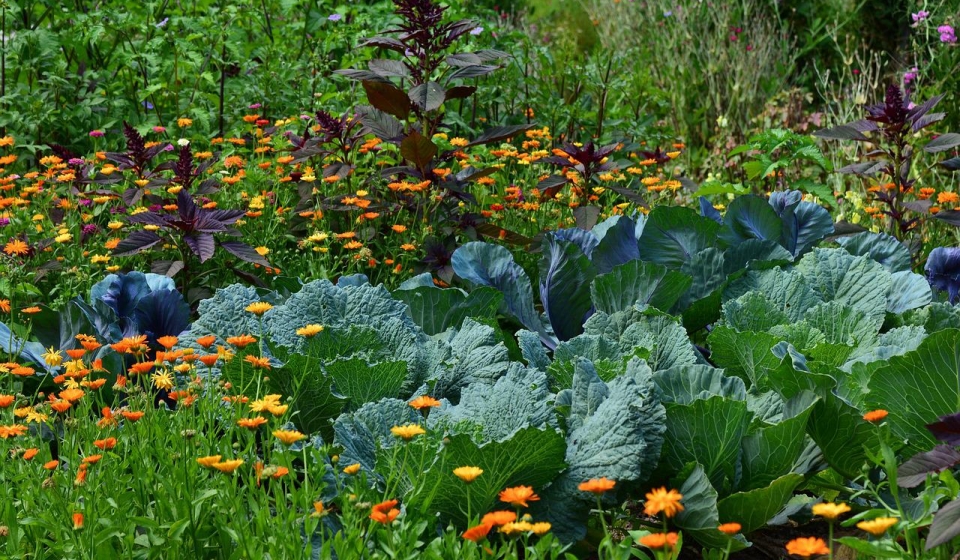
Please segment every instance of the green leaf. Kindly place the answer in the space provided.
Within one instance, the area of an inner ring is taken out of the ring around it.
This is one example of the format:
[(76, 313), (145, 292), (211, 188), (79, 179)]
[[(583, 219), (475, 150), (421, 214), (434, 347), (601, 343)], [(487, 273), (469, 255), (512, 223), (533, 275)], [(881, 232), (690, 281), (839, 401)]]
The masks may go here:
[(823, 301), (821, 297), (813, 290), (801, 273), (795, 270), (784, 271), (778, 267), (769, 270), (757, 271), (749, 271), (741, 278), (732, 283), (724, 293), (724, 300), (734, 299), (750, 291), (757, 291), (774, 304), (774, 307), (787, 316), (791, 322), (797, 322), (802, 319), (806, 310)]
[[(812, 412), (816, 397), (813, 393), (805, 392), (784, 403), (783, 418), (776, 424), (765, 426), (745, 437), (742, 443), (742, 472), (737, 488), (743, 490), (757, 490), (775, 484), (774, 480), (791, 472), (804, 447), (808, 419)], [(769, 514), (763, 522), (776, 514), (778, 510)]]
[(678, 269), (701, 251), (717, 244), (721, 226), (710, 219), (702, 217), (692, 208), (668, 206), (657, 206), (649, 214), (639, 242), (640, 258), (666, 266), (672, 269)]
[(401, 361), (380, 362), (372, 364), (358, 358), (334, 360), (325, 364), (325, 369), (334, 382), (337, 391), (347, 399), (352, 407), (357, 407), (365, 403), (378, 401), (386, 397), (398, 397), (406, 379), (408, 370), (407, 362)]
[(931, 303), (933, 298), (930, 285), (924, 277), (908, 270), (892, 273), (892, 285), (888, 294), (886, 309), (888, 313), (901, 314), (909, 310), (923, 307)]
[(890, 540), (880, 540), (866, 541), (859, 537), (848, 536), (836, 538), (835, 542), (850, 548), (857, 552), (862, 554), (867, 558), (905, 558), (905, 551)]
[(677, 488), (684, 497), (683, 501), (684, 509), (673, 520), (677, 527), (706, 547), (726, 548), (729, 542), (731, 551), (741, 550), (750, 544), (740, 534), (732, 539), (719, 531), (718, 526), (723, 522), (741, 522), (737, 519), (729, 519), (721, 518), (718, 509), (718, 493), (711, 484), (703, 467), (696, 463), (692, 469), (687, 468), (676, 479), (671, 481), (671, 486)]
[(827, 393), (815, 406), (808, 423), (808, 433), (820, 448), (827, 463), (838, 472), (848, 478), (853, 478), (859, 474), (866, 458), (863, 446), (876, 439), (876, 428), (862, 419), (862, 413), (834, 395)]
[(749, 428), (751, 417), (745, 401), (738, 401), (719, 396), (695, 400), (689, 404), (665, 403), (667, 414), (667, 428), (661, 466), (678, 472), (689, 462), (701, 463), (714, 487), (724, 487), (724, 479), (733, 481), (735, 465), (740, 451), (740, 443)]
[(715, 328), (708, 337), (711, 353), (710, 357), (712, 362), (725, 369), (726, 374), (738, 377), (754, 385), (767, 368), (776, 368), (781, 361), (770, 351), (781, 339), (773, 335), (762, 332), (738, 332), (726, 326), (720, 326)]
[(590, 286), (596, 275), (595, 267), (574, 242), (562, 241), (548, 235), (542, 243), (543, 256), (539, 263), (540, 280), (539, 285), (541, 303), (557, 338), (562, 341), (571, 339), (583, 332), (583, 324), (592, 306), (590, 291)]
[(459, 329), (467, 317), (475, 317), (491, 318), (496, 317), (497, 311), (503, 299), (502, 294), (492, 287), (478, 287), (468, 294), (458, 289), (442, 289), (431, 286), (405, 290), (401, 289), (393, 292), (394, 297), (403, 301), (408, 305), (411, 318), (429, 335), (435, 335), (452, 328)]
[(331, 378), (321, 373), (318, 362), (300, 354), (292, 354), (283, 366), (270, 372), (270, 386), (274, 388), (278, 394), (292, 396), (291, 407), (293, 411), (292, 420), (299, 430), (305, 433), (320, 433), (325, 441), (330, 441), (334, 438), (332, 420), (340, 415), (347, 401), (333, 391), (333, 382)]
[(445, 342), (450, 351), (449, 355), (444, 355), (442, 365), (437, 367), (432, 394), (438, 398), (446, 398), (454, 402), (459, 401), (463, 389), (474, 384), (481, 386), (489, 386), (506, 373), (512, 365), (518, 365), (511, 362), (508, 349), (495, 328), (467, 318), (460, 329), (456, 331), (447, 331), (439, 341)]
[(960, 331), (951, 329), (934, 333), (928, 336), (917, 349), (902, 356), (892, 357), (887, 364), (876, 369), (868, 384), (869, 392), (865, 400), (868, 409), (883, 409), (889, 412), (886, 421), (895, 435), (906, 440), (911, 451), (926, 451), (938, 443), (924, 426), (934, 422), (941, 416), (954, 413), (960, 410)]
[(780, 218), (771, 206), (763, 198), (753, 195), (745, 195), (736, 198), (729, 206), (724, 217), (724, 228), (719, 236), (731, 245), (736, 245), (750, 239), (769, 240), (778, 240), (781, 233), (781, 222)]
[(831, 249), (817, 248), (802, 258), (796, 268), (824, 301), (837, 301), (868, 314), (881, 314), (886, 307), (887, 294), (892, 284), (890, 274), (886, 272), (880, 264), (865, 257), (856, 257), (841, 249)]
[(840, 344), (852, 346), (863, 345), (871, 345), (876, 341), (878, 333), (883, 323), (883, 315), (874, 313), (868, 314), (860, 309), (848, 306), (838, 301), (830, 301), (816, 306), (808, 310), (805, 314), (805, 321), (823, 333), (828, 343)]
[(747, 396), (745, 385), (740, 378), (725, 376), (723, 371), (704, 365), (688, 365), (655, 372), (654, 377), (660, 399), (666, 403), (690, 404), (696, 400), (719, 396), (739, 401), (746, 400)]
[(633, 260), (615, 267), (610, 273), (598, 275), (591, 284), (591, 295), (593, 303), (597, 310), (610, 314), (615, 312), (624, 310), (637, 304), (645, 304), (667, 312), (691, 285), (692, 279), (683, 273), (670, 270), (659, 265), (638, 260)]
[(862, 232), (851, 236), (839, 237), (837, 241), (843, 249), (856, 256), (866, 256), (882, 265), (891, 273), (912, 270), (912, 261), (909, 249), (902, 243), (894, 237), (883, 233)]
[(743, 533), (748, 534), (761, 528), (780, 511), (790, 498), (794, 490), (803, 480), (803, 476), (799, 474), (787, 474), (772, 481), (770, 485), (743, 492), (733, 494), (719, 501), (718, 506), (719, 518), (723, 520), (735, 521), (741, 524)]
[[(416, 486), (421, 490), (408, 498), (408, 507), (416, 509), (425, 515), (439, 513), (442, 523), (452, 522), (464, 529), (467, 525), (467, 509), (475, 516), (480, 516), (498, 505), (497, 495), (505, 488), (520, 485), (529, 485), (538, 490), (553, 479), (565, 466), (564, 457), (565, 443), (557, 430), (526, 427), (501, 440), (478, 444), (467, 434), (449, 435), (437, 460), (422, 475)], [(468, 486), (452, 473), (459, 466), (475, 466), (483, 469), (483, 474)]]
[(790, 322), (789, 316), (761, 292), (750, 292), (738, 298), (730, 300), (723, 304), (722, 315), (725, 323), (730, 327), (738, 331), (745, 331), (764, 332), (777, 325), (786, 324)]

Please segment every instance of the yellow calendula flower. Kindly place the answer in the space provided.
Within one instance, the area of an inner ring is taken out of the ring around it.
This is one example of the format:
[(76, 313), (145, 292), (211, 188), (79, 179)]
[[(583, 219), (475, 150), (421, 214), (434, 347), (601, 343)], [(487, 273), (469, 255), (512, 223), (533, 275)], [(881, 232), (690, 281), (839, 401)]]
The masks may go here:
[(316, 324), (309, 324), (305, 326), (297, 329), (296, 331), (296, 335), (308, 338), (312, 337), (321, 332), (323, 332), (324, 328), (322, 325)]
[(213, 465), (220, 462), (223, 456), (220, 455), (214, 455), (210, 456), (202, 457), (196, 459), (197, 463), (206, 468), (212, 468)]
[(284, 444), (289, 446), (301, 440), (306, 439), (306, 435), (298, 431), (292, 430), (273, 430), (273, 435)]
[(261, 316), (268, 311), (273, 308), (272, 304), (265, 302), (255, 302), (248, 305), (245, 309), (246, 311), (255, 314), (253, 315)]
[(155, 388), (160, 389), (169, 390), (174, 387), (174, 381), (172, 376), (169, 371), (163, 370), (154, 373), (151, 377), (152, 382)]
[(345, 474), (352, 475), (356, 475), (360, 471), (361, 467), (360, 463), (355, 463), (344, 468), (343, 471)]
[(481, 475), (484, 471), (478, 467), (472, 466), (462, 466), (453, 470), (453, 474), (463, 481), (468, 484), (472, 482)]
[(841, 515), (852, 510), (846, 503), (820, 503), (812, 506), (812, 514), (831, 520), (837, 519)]
[(401, 426), (395, 426), (391, 428), (391, 433), (395, 436), (406, 441), (408, 441), (415, 437), (426, 433), (424, 429), (420, 425), (414, 424), (409, 424)]
[(63, 361), (63, 357), (59, 350), (55, 350), (52, 346), (48, 351), (41, 356), (47, 364), (53, 367), (59, 366)]
[(857, 523), (858, 528), (876, 537), (882, 536), (886, 531), (899, 522), (899, 518), (889, 517), (880, 517), (875, 519)]
[(214, 463), (211, 466), (221, 472), (226, 473), (230, 473), (234, 471), (241, 466), (244, 462), (241, 458), (232, 460)]

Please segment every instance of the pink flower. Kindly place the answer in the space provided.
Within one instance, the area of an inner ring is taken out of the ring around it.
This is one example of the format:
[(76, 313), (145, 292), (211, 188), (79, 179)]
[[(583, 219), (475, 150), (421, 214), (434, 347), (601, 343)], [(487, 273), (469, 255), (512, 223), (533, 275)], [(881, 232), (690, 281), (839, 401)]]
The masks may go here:
[(92, 137), (102, 137), (104, 136), (104, 132), (99, 130), (93, 130), (89, 132), (89, 136)]
[(951, 44), (956, 43), (957, 40), (953, 26), (944, 25), (937, 28), (938, 33), (940, 33), (940, 39), (942, 43), (947, 43)]

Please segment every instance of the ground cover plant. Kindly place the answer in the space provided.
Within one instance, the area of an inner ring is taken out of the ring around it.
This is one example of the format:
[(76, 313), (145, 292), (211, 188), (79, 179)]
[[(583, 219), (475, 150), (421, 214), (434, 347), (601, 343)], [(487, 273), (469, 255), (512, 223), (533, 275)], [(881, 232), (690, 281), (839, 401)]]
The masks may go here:
[[(727, 6), (583, 1), (573, 23), (550, 2), (497, 4), (398, 0), (360, 3), (292, 2), (103, 5), (67, 13), (54, 3), (23, 7), (1, 3), (0, 211), (0, 556), (45, 558), (688, 558), (827, 557), (949, 559), (960, 551), (959, 505), (960, 330), (956, 110), (949, 69), (955, 53), (955, 2), (891, 8), (904, 41), (881, 53), (858, 6), (825, 24), (818, 5), (802, 5), (792, 14), (751, 1)], [(623, 72), (654, 51), (623, 16), (660, 30), (661, 63)], [(822, 36), (788, 33), (811, 20)], [(716, 39), (707, 47), (688, 42), (688, 32)], [(898, 55), (918, 69), (883, 66)]]

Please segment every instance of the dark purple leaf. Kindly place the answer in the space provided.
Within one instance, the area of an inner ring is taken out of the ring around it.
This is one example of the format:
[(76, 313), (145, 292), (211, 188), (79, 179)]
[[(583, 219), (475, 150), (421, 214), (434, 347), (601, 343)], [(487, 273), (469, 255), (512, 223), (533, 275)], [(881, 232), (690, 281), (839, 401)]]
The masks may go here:
[(364, 128), (364, 134), (369, 133), (374, 135), (382, 140), (389, 142), (398, 143), (403, 133), (403, 125), (394, 116), (373, 107), (363, 106), (358, 109)]
[(168, 220), (166, 217), (153, 212), (147, 211), (149, 212), (143, 212), (129, 216), (127, 220), (131, 223), (145, 224), (154, 225), (162, 227), (167, 227), (170, 225)]
[(460, 99), (464, 99), (476, 92), (477, 88), (476, 86), (455, 86), (447, 90), (445, 96), (445, 100)]
[(144, 193), (143, 189), (136, 187), (132, 187), (127, 189), (122, 193), (121, 198), (127, 206), (136, 206), (142, 198)]
[(526, 247), (534, 243), (534, 239), (528, 237), (513, 231), (502, 228), (494, 224), (488, 223), (477, 224), (476, 229), (478, 234), (495, 239), (498, 239), (507, 243)]
[(385, 78), (393, 77), (404, 78), (410, 77), (410, 71), (403, 62), (387, 59), (377, 59), (369, 61), (368, 65), (371, 71), (375, 72), (376, 74)]
[(400, 119), (406, 119), (410, 113), (411, 105), (410, 99), (406, 93), (392, 84), (368, 80), (362, 80), (362, 84), (367, 95), (368, 102), (374, 107), (389, 114), (393, 115)]
[(449, 80), (464, 79), (478, 77), (487, 75), (499, 69), (499, 66), (483, 65), (479, 65), (477, 66), (471, 66), (458, 69), (449, 76)]
[(367, 46), (384, 48), (395, 51), (403, 54), (407, 49), (406, 45), (399, 40), (387, 37), (375, 37), (364, 40), (361, 44), (361, 46)]
[(935, 218), (951, 225), (960, 227), (960, 211), (954, 210), (943, 210), (934, 215)]
[(152, 247), (160, 242), (161, 238), (154, 232), (143, 230), (133, 232), (125, 239), (119, 243), (112, 253), (116, 256), (125, 256), (134, 255)]
[(917, 454), (898, 467), (897, 485), (906, 488), (912, 488), (924, 483), (928, 475), (939, 473), (960, 463), (960, 452), (948, 445), (939, 445), (930, 451)]
[(913, 131), (916, 132), (926, 127), (941, 121), (946, 117), (946, 113), (940, 112), (938, 113), (932, 113), (924, 116), (915, 121), (912, 127)]
[(944, 161), (939, 164), (946, 169), (957, 171), (955, 170), (960, 170), (960, 157), (955, 157)]
[(945, 96), (944, 93), (926, 100), (928, 101), (916, 106), (908, 111), (907, 116), (910, 120), (914, 122), (914, 131), (919, 130), (916, 127), (916, 122), (923, 117), (937, 105)]
[[(950, 414), (939, 418), (938, 422), (933, 423), (926, 426), (933, 436), (938, 440), (954, 446), (960, 446), (960, 413)], [(935, 267), (946, 273), (953, 273), (954, 286), (958, 286), (957, 282), (957, 278), (960, 273), (960, 249), (952, 249), (948, 262), (935, 264)], [(926, 269), (929, 275), (931, 269), (930, 260), (934, 259), (934, 253), (945, 248), (938, 248), (931, 252)], [(953, 293), (951, 299), (957, 294)]]
[(482, 65), (483, 61), (480, 57), (473, 53), (461, 53), (448, 56), (444, 61), (449, 65), (455, 67), (465, 67)]
[(924, 146), (924, 151), (931, 153), (936, 153), (946, 151), (960, 145), (960, 134), (956, 133), (948, 133), (939, 136)]
[(871, 176), (881, 170), (886, 163), (885, 161), (880, 161), (878, 162), (866, 162), (848, 165), (837, 170), (838, 173), (851, 174), (861, 176)]
[(418, 85), (412, 88), (409, 93), (409, 100), (426, 112), (433, 111), (439, 108), (443, 104), (445, 97), (445, 89), (437, 82), (430, 81), (426, 83)]
[(420, 169), (425, 169), (436, 155), (438, 151), (437, 146), (429, 139), (418, 132), (414, 131), (401, 142), (400, 147), (400, 152), (403, 157)]
[(492, 49), (483, 49), (472, 53), (479, 57), (482, 61), (487, 62), (508, 58), (511, 56), (509, 53), (503, 51)]
[(158, 261), (154, 261), (151, 265), (151, 272), (169, 277), (173, 277), (184, 268), (184, 262), (179, 260), (160, 260)]
[(252, 247), (244, 243), (236, 241), (223, 241), (219, 243), (221, 247), (230, 253), (244, 261), (261, 265), (269, 268), (272, 265)]
[(920, 213), (928, 213), (932, 205), (932, 201), (928, 200), (918, 200), (914, 201), (907, 201), (903, 203), (904, 207), (909, 210)]
[(346, 69), (340, 69), (333, 72), (335, 73), (357, 81), (366, 81), (379, 82), (388, 84), (392, 83), (388, 79), (375, 72), (366, 70)]
[(183, 238), (192, 252), (200, 258), (201, 263), (211, 258), (214, 254), (215, 248), (215, 244), (213, 235), (208, 233), (196, 233), (183, 236)]
[(499, 170), (494, 167), (486, 168), (479, 170), (472, 167), (467, 167), (456, 173), (456, 179), (459, 181), (468, 182), (472, 182), (484, 177), (489, 176), (497, 172)]
[(505, 140), (534, 127), (534, 124), (526, 124), (522, 125), (517, 125), (493, 127), (487, 130), (468, 144), (468, 147), (490, 143)]
[(591, 230), (597, 224), (601, 211), (600, 207), (589, 205), (587, 206), (580, 206), (574, 209), (573, 213), (576, 223), (576, 227), (587, 231)]
[(929, 550), (952, 540), (960, 534), (960, 499), (949, 502), (941, 508), (934, 516), (925, 545), (925, 549)]

